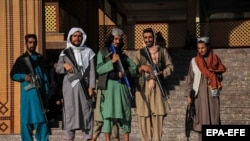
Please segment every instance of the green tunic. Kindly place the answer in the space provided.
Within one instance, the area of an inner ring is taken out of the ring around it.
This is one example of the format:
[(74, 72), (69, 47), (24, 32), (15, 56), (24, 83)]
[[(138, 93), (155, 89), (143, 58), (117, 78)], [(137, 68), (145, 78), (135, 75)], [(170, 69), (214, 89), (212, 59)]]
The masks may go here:
[[(107, 84), (106, 89), (102, 89), (101, 102), (100, 113), (102, 117), (104, 120), (104, 124), (103, 131), (111, 133), (110, 132), (112, 128), (113, 127), (107, 126), (105, 126), (105, 122), (113, 122), (118, 121), (122, 123), (127, 126), (127, 130), (130, 130), (128, 131), (123, 131), (126, 132), (130, 132), (131, 116), (131, 99), (129, 94), (128, 89), (125, 83), (121, 83), (117, 80), (107, 79)], [(105, 62), (105, 58), (101, 51), (97, 53), (97, 73), (101, 75), (101, 74), (108, 73), (115, 70), (114, 64), (113, 64), (111, 60), (109, 60)], [(128, 65), (128, 70), (131, 76), (135, 75), (136, 73), (136, 66), (132, 59), (131, 59), (124, 54), (125, 56), (123, 61), (126, 61)]]

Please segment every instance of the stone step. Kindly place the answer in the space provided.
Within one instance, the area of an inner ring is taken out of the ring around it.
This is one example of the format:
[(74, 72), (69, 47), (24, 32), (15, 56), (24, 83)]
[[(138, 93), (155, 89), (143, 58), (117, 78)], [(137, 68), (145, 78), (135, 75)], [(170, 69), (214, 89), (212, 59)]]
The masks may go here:
[[(250, 124), (250, 107), (250, 91), (249, 87), (250, 81), (250, 68), (249, 63), (250, 53), (250, 49), (240, 49), (236, 50), (232, 49), (215, 49), (214, 52), (220, 56), (223, 62), (227, 68), (227, 72), (223, 74), (224, 79), (222, 83), (223, 89), (221, 92), (221, 120), (222, 124), (241, 124), (246, 125)], [(186, 51), (188, 50), (174, 51), (169, 50), (170, 54), (173, 59), (173, 61), (175, 68), (173, 75), (168, 78), (168, 87), (170, 95), (170, 99), (168, 101), (171, 107), (171, 110), (168, 114), (164, 121), (163, 134), (163, 141), (182, 141), (186, 140), (185, 129), (186, 98), (184, 96), (186, 92), (187, 84), (186, 80), (189, 64), (191, 58), (196, 55), (197, 51), (196, 50)], [(60, 120), (59, 122), (55, 123), (53, 128), (51, 127), (50, 141), (57, 141), (59, 140), (64, 141), (65, 139), (64, 130), (62, 130), (62, 124)], [(132, 128), (130, 136), (130, 141), (140, 141), (137, 120), (136, 108), (132, 108)], [(20, 135), (0, 135), (0, 141), (20, 141)], [(191, 141), (198, 141), (197, 133), (192, 131), (190, 138)], [(76, 141), (83, 140), (83, 135), (79, 130), (76, 135)], [(104, 141), (104, 134), (103, 133), (97, 138), (101, 141)], [(133, 56), (134, 52), (129, 55)]]

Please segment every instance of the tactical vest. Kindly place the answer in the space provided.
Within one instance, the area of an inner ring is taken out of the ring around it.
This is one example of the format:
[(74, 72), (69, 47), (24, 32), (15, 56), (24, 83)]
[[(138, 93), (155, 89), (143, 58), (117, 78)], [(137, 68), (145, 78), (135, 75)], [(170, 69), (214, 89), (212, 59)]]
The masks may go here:
[[(103, 74), (99, 74), (98, 79), (98, 83), (97, 88), (100, 89), (104, 89), (105, 90), (107, 86), (107, 81), (109, 73), (105, 73)], [(103, 60), (106, 62), (112, 59), (109, 57), (105, 57), (109, 52), (108, 48), (105, 47), (100, 50), (100, 51), (103, 55)]]
[[(112, 72), (107, 72), (109, 73), (101, 74), (100, 74), (98, 79), (98, 83), (97, 87), (100, 89), (106, 89), (107, 81), (108, 79), (115, 80), (117, 79), (118, 81), (118, 75), (117, 78), (111, 74)], [(111, 57), (112, 55), (107, 47), (104, 48), (99, 51), (103, 54), (103, 58), (101, 58), (105, 61), (104, 62), (110, 61), (112, 57)], [(120, 60), (123, 66), (123, 68), (125, 71), (128, 70), (129, 65), (130, 65), (128, 61), (127, 60), (128, 56), (125, 54), (120, 54), (119, 57), (120, 55)], [(120, 67), (116, 64), (115, 63), (114, 70), (112, 71), (116, 71), (115, 72), (119, 70), (118, 67)], [(127, 74), (128, 79), (130, 79), (132, 78), (128, 75)], [(125, 83), (123, 79), (121, 80), (122, 84), (123, 82)]]

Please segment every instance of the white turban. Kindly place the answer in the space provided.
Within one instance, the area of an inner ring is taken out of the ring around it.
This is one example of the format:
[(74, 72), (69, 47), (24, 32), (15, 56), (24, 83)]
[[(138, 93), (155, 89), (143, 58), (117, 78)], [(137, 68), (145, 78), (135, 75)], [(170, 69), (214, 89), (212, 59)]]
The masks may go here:
[(112, 30), (111, 34), (114, 36), (118, 35), (122, 36), (123, 35), (123, 31), (121, 29), (114, 27)]
[(197, 42), (202, 41), (205, 43), (210, 43), (209, 37), (199, 37), (201, 38), (197, 38)]
[(80, 45), (80, 47), (83, 47), (85, 42), (87, 38), (87, 36), (85, 32), (84, 32), (82, 28), (75, 27), (71, 28), (71, 29), (68, 34), (67, 41), (67, 48), (70, 47), (76, 47), (72, 44), (70, 39), (72, 35), (76, 32), (81, 32), (82, 33), (82, 37), (83, 37), (82, 41)]

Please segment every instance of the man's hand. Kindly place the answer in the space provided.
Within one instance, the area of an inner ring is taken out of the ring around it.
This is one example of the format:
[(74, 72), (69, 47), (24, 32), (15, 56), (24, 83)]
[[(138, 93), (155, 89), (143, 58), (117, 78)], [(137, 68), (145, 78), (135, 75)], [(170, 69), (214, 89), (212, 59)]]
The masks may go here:
[(74, 73), (74, 69), (73, 66), (69, 65), (71, 64), (66, 63), (65, 62), (64, 67), (67, 72)]
[(188, 110), (190, 107), (191, 100), (190, 96), (187, 96), (187, 102)]
[(143, 71), (147, 73), (152, 74), (153, 72), (150, 66), (148, 65), (142, 65), (139, 69), (139, 73), (141, 73)]
[(120, 58), (118, 54), (114, 53), (112, 57), (112, 63), (113, 63), (117, 62)]
[(93, 88), (88, 88), (88, 93), (90, 97), (94, 95)]
[(119, 79), (120, 78), (124, 77), (123, 76), (122, 72), (118, 72)]
[(25, 77), (25, 79), (26, 81), (31, 83), (32, 81), (32, 77), (31, 76), (27, 74)]

